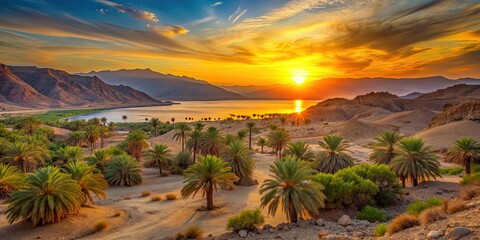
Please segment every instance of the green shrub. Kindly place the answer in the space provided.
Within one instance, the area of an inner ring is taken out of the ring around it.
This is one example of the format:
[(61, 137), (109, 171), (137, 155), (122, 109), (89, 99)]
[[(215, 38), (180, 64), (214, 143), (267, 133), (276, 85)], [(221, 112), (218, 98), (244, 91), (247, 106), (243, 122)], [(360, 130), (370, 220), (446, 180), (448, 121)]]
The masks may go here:
[(443, 175), (447, 174), (450, 175), (457, 175), (463, 172), (463, 167), (451, 167), (447, 168), (442, 168), (440, 169), (440, 173)]
[(427, 199), (426, 201), (416, 200), (407, 206), (407, 213), (417, 216), (422, 212), (427, 209), (430, 208), (440, 206), (442, 205), (442, 200), (438, 198), (434, 197)]
[(233, 229), (231, 230), (236, 231), (245, 230), (252, 231), (256, 228), (261, 224), (264, 223), (264, 217), (261, 213), (259, 209), (254, 209), (256, 210), (245, 210), (234, 216), (228, 219), (227, 228), (228, 229)]
[(391, 171), (389, 166), (384, 164), (379, 165), (373, 164), (363, 164), (357, 165), (350, 169), (359, 176), (364, 179), (368, 179), (377, 185), (378, 191), (374, 197), (375, 202), (380, 206), (388, 206), (394, 203), (395, 201), (402, 192), (402, 186), (398, 183), (396, 174), (392, 171)]
[(480, 185), (480, 173), (474, 173), (476, 174), (465, 175), (461, 181), (460, 183), (463, 187), (464, 186), (472, 184), (476, 185)]
[(357, 218), (362, 220), (366, 220), (370, 222), (384, 222), (386, 219), (385, 213), (381, 210), (377, 208), (371, 206), (367, 206), (363, 208), (357, 217)]
[(434, 207), (443, 205), (442, 204), (442, 200), (436, 197), (432, 197), (430, 198), (425, 201), (429, 207)]
[(480, 173), (480, 164), (473, 164), (472, 163), (471, 168), (472, 173)]
[(388, 227), (388, 225), (386, 224), (379, 224), (377, 225), (376, 226), (374, 232), (374, 236), (377, 237), (381, 237), (385, 235), (387, 231)]

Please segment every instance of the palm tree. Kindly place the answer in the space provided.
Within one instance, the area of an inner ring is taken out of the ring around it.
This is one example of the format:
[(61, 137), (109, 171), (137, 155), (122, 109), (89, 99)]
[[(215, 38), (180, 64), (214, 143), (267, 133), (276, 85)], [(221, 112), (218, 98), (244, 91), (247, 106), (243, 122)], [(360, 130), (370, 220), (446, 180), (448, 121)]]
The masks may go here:
[(374, 151), (370, 154), (369, 159), (377, 164), (389, 164), (391, 160), (395, 157), (395, 151), (398, 143), (403, 137), (398, 132), (388, 131), (381, 134), (373, 139), (375, 140), (371, 145)]
[(242, 141), (247, 137), (248, 131), (249, 130), (243, 129), (241, 131), (240, 129), (237, 133), (235, 138), (239, 140), (243, 140)]
[(287, 144), (290, 140), (290, 137), (286, 131), (282, 128), (283, 129), (279, 129), (271, 131), (269, 133), (267, 136), (268, 145), (272, 147), (275, 151), (277, 156), (280, 157), (282, 156), (282, 151), (283, 149)]
[(205, 126), (205, 124), (200, 122), (198, 122), (193, 125), (194, 130), (202, 131)]
[(352, 166), (353, 166), (353, 158), (344, 152), (348, 151), (349, 144), (344, 138), (336, 135), (328, 135), (323, 137), (323, 141), (318, 142), (323, 151), (320, 151), (317, 157), (316, 168), (318, 171), (326, 173), (336, 173), (338, 170)]
[(94, 194), (99, 200), (102, 196), (105, 199), (107, 195), (106, 191), (108, 187), (108, 184), (104, 177), (102, 173), (94, 173), (95, 166), (90, 166), (85, 163), (81, 162), (70, 162), (64, 169), (65, 173), (70, 174), (71, 178), (79, 184), (84, 195), (84, 202), (89, 201), (94, 204), (93, 196)]
[(219, 132), (217, 128), (213, 127), (209, 127), (202, 135), (200, 138), (200, 151), (202, 155), (206, 155), (208, 154), (216, 156), (219, 156), (220, 150), (224, 143), (224, 139), (220, 132)]
[(109, 131), (108, 127), (102, 125), (98, 127), (98, 131), (100, 138), (100, 142), (101, 148), (104, 148), (104, 138), (105, 138), (109, 135)]
[(90, 147), (90, 154), (93, 154), (97, 140), (100, 134), (99, 135), (98, 127), (94, 125), (89, 125), (84, 128), (85, 134), (85, 138), (88, 143), (89, 143)]
[(116, 124), (113, 122), (109, 122), (108, 124), (108, 128), (110, 132), (114, 132), (115, 130)]
[(168, 163), (171, 159), (172, 158), (170, 149), (168, 149), (168, 146), (161, 144), (155, 144), (151, 150), (150, 148), (147, 152), (147, 157), (149, 158), (150, 162), (150, 163), (153, 167), (154, 165), (158, 166), (160, 176), (164, 175), (163, 174), (162, 170), (162, 166), (168, 164)]
[(128, 115), (123, 115), (122, 118), (124, 122), (125, 123), (128, 117), (126, 116)]
[(307, 161), (311, 161), (314, 160), (315, 156), (314, 152), (311, 149), (309, 145), (305, 142), (301, 141), (296, 141), (298, 142), (293, 142), (287, 145), (286, 148), (284, 155), (292, 155), (296, 156), (299, 160)]
[(283, 128), (287, 120), (287, 117), (285, 116), (281, 116), (279, 119), (282, 126), (282, 128)]
[(70, 132), (67, 137), (67, 143), (73, 146), (79, 146), (84, 140), (85, 142), (86, 136), (86, 132), (84, 131), (72, 131), (74, 132)]
[(26, 184), (25, 179), (23, 174), (21, 174), (17, 167), (9, 165), (1, 164), (0, 165), (0, 199), (8, 198), (12, 192), (17, 191), (22, 188), (26, 187)]
[(161, 122), (158, 118), (151, 118), (149, 122), (152, 127), (153, 127), (154, 131), (154, 134), (156, 137), (157, 133), (157, 128), (159, 124), (160, 126)]
[(195, 129), (191, 132), (189, 134), (189, 138), (186, 143), (187, 148), (193, 152), (193, 162), (194, 164), (196, 160), (196, 156), (199, 150), (199, 147), (200, 139), (202, 135), (201, 128), (200, 129), (195, 127)]
[(122, 186), (131, 186), (140, 184), (142, 181), (142, 172), (140, 164), (133, 158), (128, 155), (120, 155), (112, 158), (107, 164), (105, 171), (105, 177), (109, 184), (113, 185)]
[(100, 121), (103, 126), (107, 126), (107, 122), (108, 122), (106, 117), (102, 117), (101, 119), (100, 117)]
[(324, 206), (324, 202), (326, 198), (323, 192), (324, 188), (322, 185), (314, 180), (315, 171), (305, 164), (298, 160), (296, 157), (290, 155), (276, 161), (270, 167), (270, 179), (265, 180), (261, 187), (259, 192), (262, 196), (261, 203), (261, 208), (268, 206), (268, 214), (274, 216), (280, 206), (290, 222), (297, 222), (299, 216), (304, 217), (306, 210), (317, 214), (319, 208)]
[(87, 164), (92, 165), (96, 167), (100, 172), (104, 173), (104, 170), (108, 162), (114, 155), (111, 149), (101, 149), (96, 151), (95, 151), (93, 155), (88, 157), (85, 160), (89, 163)]
[(405, 187), (405, 180), (409, 177), (412, 181), (414, 186), (418, 186), (418, 179), (426, 180), (431, 177), (436, 179), (436, 176), (441, 176), (439, 169), (439, 163), (435, 154), (431, 151), (430, 147), (426, 146), (424, 142), (421, 138), (404, 138), (399, 143), (398, 148), (395, 153), (395, 155), (390, 164), (392, 170), (401, 178), (403, 187)]
[(34, 227), (39, 224), (46, 225), (46, 224), (58, 222), (69, 214), (76, 213), (80, 210), (84, 196), (78, 183), (67, 174), (63, 173), (57, 167), (48, 166), (26, 176), (26, 180), (28, 184), (26, 188), (13, 193), (10, 199), (7, 199), (8, 208), (5, 213), (10, 224), (21, 218), (32, 221)]
[(12, 165), (15, 165), (19, 167), (23, 173), (33, 170), (38, 163), (43, 161), (42, 152), (36, 147), (30, 144), (22, 142), (15, 142), (10, 144), (3, 157), (2, 160)]
[(83, 159), (83, 155), (82, 150), (78, 147), (72, 147), (68, 146), (63, 149), (63, 157), (64, 163), (72, 162), (76, 162), (81, 160)]
[(246, 126), (249, 132), (249, 148), (251, 151), (252, 147), (251, 149), (252, 141), (252, 133), (258, 133), (258, 128), (256, 128), (256, 123), (254, 122), (248, 122), (247, 121)]
[(229, 163), (230, 167), (232, 168), (232, 172), (240, 179), (236, 184), (243, 185), (253, 185), (254, 183), (253, 178), (252, 180), (253, 171), (255, 167), (255, 163), (251, 156), (251, 152), (246, 146), (244, 142), (240, 140), (235, 140), (226, 146), (223, 150), (221, 155), (223, 160)]
[(148, 144), (146, 140), (148, 137), (146, 133), (142, 130), (138, 129), (132, 131), (127, 135), (126, 140), (127, 148), (127, 152), (137, 159), (137, 161), (140, 161), (142, 156), (142, 151), (147, 148), (148, 148)]
[(181, 168), (181, 169), (185, 169), (189, 166), (193, 164), (191, 153), (187, 151), (179, 151), (174, 157), (174, 165)]
[(21, 129), (25, 129), (30, 135), (41, 125), (41, 120), (33, 116), (27, 116), (20, 121)]
[(206, 210), (214, 210), (213, 201), (213, 192), (217, 190), (217, 186), (219, 186), (223, 189), (235, 189), (234, 182), (238, 181), (238, 177), (233, 173), (231, 172), (231, 168), (228, 163), (217, 157), (211, 155), (207, 155), (204, 157), (199, 157), (198, 162), (188, 167), (184, 173), (184, 185), (181, 191), (182, 197), (185, 199), (191, 196), (194, 197), (198, 191), (201, 191), (202, 195), (206, 196), (207, 204)]
[(454, 142), (454, 146), (450, 148), (445, 158), (446, 161), (462, 165), (464, 166), (466, 174), (471, 174), (471, 163), (480, 157), (480, 145), (477, 141), (472, 138), (468, 137), (462, 137)]
[(236, 136), (232, 134), (226, 134), (224, 137), (224, 141), (225, 145), (227, 145), (234, 141), (238, 139), (237, 136)]
[(100, 119), (96, 117), (89, 119), (88, 122), (90, 125), (98, 126), (102, 125), (99, 123), (101, 123)]
[(261, 147), (261, 152), (263, 155), (264, 151), (264, 146), (268, 145), (267, 144), (267, 139), (260, 137), (259, 139), (258, 137), (257, 144), (257, 145)]
[(171, 118), (172, 125), (173, 124), (175, 124), (175, 118)]
[(185, 149), (185, 145), (186, 137), (191, 130), (192, 130), (190, 126), (187, 124), (183, 122), (179, 122), (181, 123), (177, 123), (174, 127), (175, 133), (173, 137), (174, 140), (182, 142), (181, 143), (182, 147), (182, 151), (186, 150)]

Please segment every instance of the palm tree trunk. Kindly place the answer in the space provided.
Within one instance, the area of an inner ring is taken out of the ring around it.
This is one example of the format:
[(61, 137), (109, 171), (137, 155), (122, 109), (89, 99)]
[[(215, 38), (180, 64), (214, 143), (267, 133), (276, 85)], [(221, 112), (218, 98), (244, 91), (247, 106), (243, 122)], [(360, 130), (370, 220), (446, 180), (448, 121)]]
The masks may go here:
[(289, 216), (290, 222), (296, 223), (298, 220), (297, 214), (294, 207), (293, 203), (290, 202), (289, 205)]
[(195, 164), (197, 151), (197, 145), (196, 147), (197, 143), (194, 143), (193, 150), (193, 164)]
[(207, 191), (207, 210), (213, 210), (213, 186), (211, 182), (210, 181), (210, 185), (208, 190)]
[(95, 143), (91, 142), (90, 145), (91, 154), (93, 154), (94, 146), (93, 144)]
[(249, 134), (249, 150), (251, 150), (251, 143), (252, 137), (251, 139), (252, 135), (251, 137), (252, 133), (252, 132), (250, 129)]
[(261, 146), (261, 152), (263, 155), (264, 151), (264, 146)]
[(162, 168), (162, 167), (160, 163), (158, 165), (160, 177), (161, 176), (163, 175)]
[(20, 161), (20, 162), (22, 169), (23, 173), (27, 173), (26, 164), (24, 161)]
[(402, 182), (402, 187), (405, 188), (406, 186), (406, 178), (404, 177), (400, 177)]
[(184, 145), (184, 139), (185, 137), (182, 133), (181, 140), (182, 148), (182, 152), (184, 151), (184, 147), (185, 143)]
[(471, 158), (469, 157), (467, 157), (465, 161), (465, 171), (468, 176), (471, 172)]
[(417, 186), (418, 184), (418, 179), (416, 178), (412, 178), (413, 184), (413, 186)]
[(101, 148), (104, 148), (104, 138), (103, 133), (100, 137), (101, 141)]

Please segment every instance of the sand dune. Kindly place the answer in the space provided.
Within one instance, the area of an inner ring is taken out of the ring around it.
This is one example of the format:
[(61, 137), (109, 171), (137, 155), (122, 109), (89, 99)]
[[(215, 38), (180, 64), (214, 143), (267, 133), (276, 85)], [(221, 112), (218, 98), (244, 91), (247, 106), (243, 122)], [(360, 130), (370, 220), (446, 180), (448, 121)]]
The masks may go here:
[(416, 137), (420, 137), (424, 139), (435, 150), (447, 149), (451, 146), (455, 140), (461, 137), (465, 136), (472, 137), (478, 140), (480, 139), (480, 123), (467, 120), (454, 122), (423, 131), (415, 135)]
[(395, 130), (407, 135), (412, 135), (421, 130), (426, 128), (433, 118), (438, 114), (434, 111), (421, 109), (419, 110), (405, 111), (387, 114), (383, 114), (373, 115), (366, 118), (359, 119), (360, 121), (377, 124), (390, 129)]

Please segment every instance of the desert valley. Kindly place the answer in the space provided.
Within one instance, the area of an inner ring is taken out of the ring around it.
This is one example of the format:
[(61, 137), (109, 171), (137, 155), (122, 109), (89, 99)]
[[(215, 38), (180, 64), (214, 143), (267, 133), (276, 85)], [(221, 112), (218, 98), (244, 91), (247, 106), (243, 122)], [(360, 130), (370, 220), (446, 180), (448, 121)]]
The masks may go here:
[(331, 239), (478, 239), (480, 235), (480, 122), (480, 5), (474, 1), (320, 1), (315, 0), (245, 1), (154, 1), (88, 0), (80, 3), (49, 1), (7, 1), (0, 8), (0, 239)]

